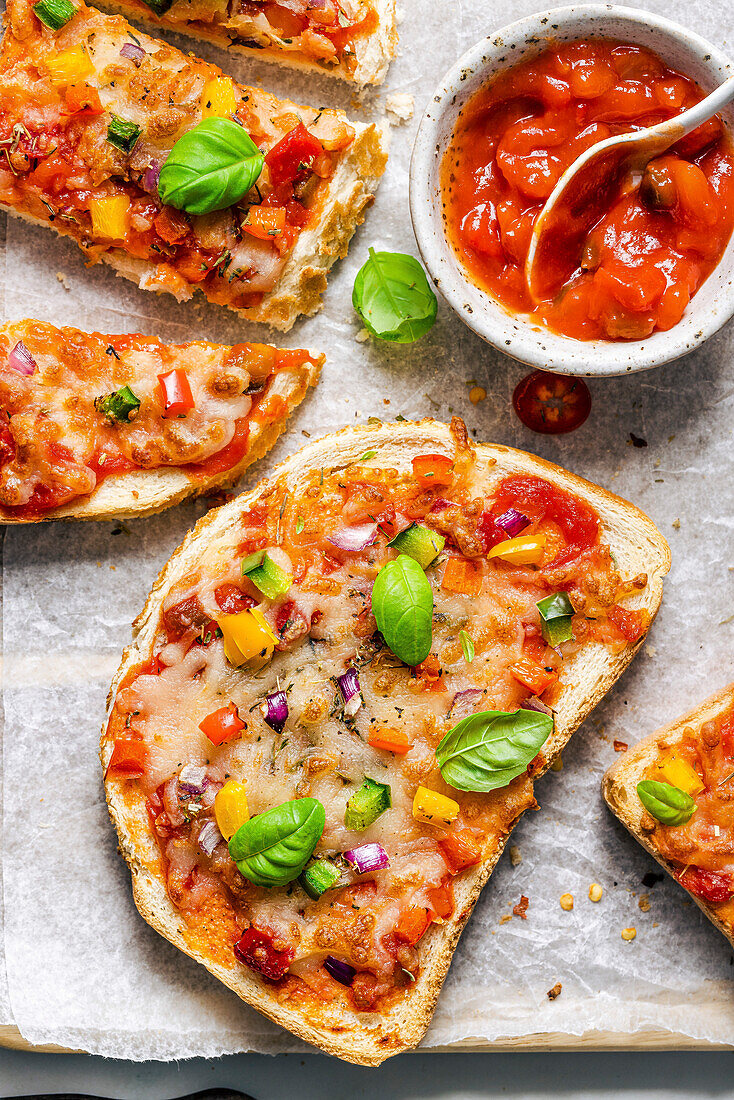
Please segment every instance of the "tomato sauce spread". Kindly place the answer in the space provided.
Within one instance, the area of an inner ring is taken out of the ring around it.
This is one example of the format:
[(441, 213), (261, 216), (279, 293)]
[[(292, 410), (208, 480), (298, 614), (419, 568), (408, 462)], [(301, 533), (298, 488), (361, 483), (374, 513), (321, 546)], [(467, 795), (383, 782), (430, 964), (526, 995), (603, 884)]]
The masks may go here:
[[(452, 422), (454, 454), (418, 454), (404, 469), (355, 463), (301, 471), (296, 483), (284, 475), (228, 521), (164, 597), (149, 660), (130, 670), (119, 687), (102, 748), (109, 783), (146, 810), (159, 845), (167, 892), (185, 921), (187, 940), (205, 955), (256, 971), (283, 999), (322, 1015), (333, 1005), (362, 1012), (383, 1010), (408, 989), (423, 967), (429, 930), (455, 912), (454, 884), (507, 834), (523, 811), (534, 806), (533, 777), (548, 765), (542, 749), (514, 779), (489, 793), (457, 790), (444, 780), (435, 752), (441, 740), (464, 717), (487, 710), (550, 709), (561, 695), (569, 661), (588, 643), (601, 643), (617, 654), (649, 626), (649, 613), (623, 606), (647, 585), (647, 576), (622, 577), (606, 542), (600, 517), (588, 501), (541, 476), (482, 473), (461, 420)], [(312, 855), (317, 884), (300, 876), (268, 888), (242, 873), (226, 843), (242, 822), (301, 798), (319, 800), (326, 823)], [(433, 544), (424, 569), (434, 606), (429, 655), (413, 668), (397, 657), (378, 630), (372, 602), (374, 580), (399, 552), (391, 540), (417, 533)], [(547, 638), (538, 603), (554, 595), (567, 601), (568, 628), (562, 639)], [(258, 633), (256, 666), (241, 663), (231, 647), (235, 625)], [(366, 785), (390, 794), (363, 818), (346, 811)], [(353, 854), (365, 845), (382, 853), (377, 866), (355, 864)], [(253, 562), (268, 561), (268, 575), (249, 572)], [(624, 611), (631, 626), (621, 630), (614, 615)], [(347, 695), (343, 679), (348, 673), (357, 691)]]
[(510, 69), (478, 93), (463, 110), (441, 167), (445, 225), (449, 240), (471, 279), (515, 313), (529, 314), (553, 331), (578, 339), (632, 340), (645, 338), (655, 330), (667, 330), (679, 322), (688, 303), (721, 258), (734, 226), (734, 154), (718, 116), (696, 129), (664, 155), (652, 160), (642, 175), (623, 180), (567, 265), (559, 248), (555, 288), (537, 304), (531, 299), (526, 285), (524, 267), (536, 218), (564, 171), (589, 147), (614, 135), (650, 126), (676, 116), (703, 98), (702, 90), (690, 79), (670, 69), (650, 50), (610, 40), (575, 41), (549, 48), (534, 59)]
[(694, 813), (684, 825), (671, 826), (645, 819), (643, 823), (655, 848), (673, 866), (675, 875), (685, 888), (716, 910), (716, 915), (730, 926), (734, 926), (734, 704), (717, 717), (702, 724), (699, 729), (685, 728), (681, 737), (672, 744), (665, 736), (658, 741), (659, 756), (646, 770), (644, 778), (669, 782), (684, 789), (695, 799)]

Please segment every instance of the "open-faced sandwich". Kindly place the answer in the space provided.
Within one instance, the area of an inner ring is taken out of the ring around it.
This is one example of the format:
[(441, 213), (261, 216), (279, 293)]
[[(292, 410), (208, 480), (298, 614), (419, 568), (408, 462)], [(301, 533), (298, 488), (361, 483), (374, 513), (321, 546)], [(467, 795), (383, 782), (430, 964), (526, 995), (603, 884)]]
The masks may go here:
[(95, 519), (151, 514), (191, 496), (233, 484), (251, 463), (268, 451), (282, 431), (288, 416), (318, 377), (323, 358), (301, 350), (280, 350), (264, 344), (241, 344), (231, 347), (202, 342), (171, 346), (139, 334), (103, 335), (26, 320), (0, 327), (0, 523), (23, 523), (62, 518)]
[(734, 945), (734, 684), (729, 685), (677, 720), (645, 738), (608, 770), (603, 781), (603, 794), (611, 810), (647, 851), (685, 888), (706, 915)]
[(634, 655), (659, 607), (669, 547), (649, 519), (630, 504), (543, 460), (502, 446), (472, 445), (460, 419), (447, 426), (428, 420), (345, 430), (310, 445), (278, 467), (270, 480), (201, 520), (163, 569), (144, 608), (111, 690), (101, 749), (108, 803), (132, 877), (136, 903), (144, 919), (248, 1002), (298, 1035), (345, 1059), (372, 1065), (418, 1042), (426, 1029), (460, 933), (518, 818), (535, 804), (533, 785)]
[(103, 260), (142, 288), (187, 299), (198, 289), (210, 300), (240, 311), (244, 317), (288, 330), (299, 314), (311, 314), (319, 308), (329, 268), (346, 250), (387, 162), (383, 134), (376, 126), (349, 122), (342, 111), (301, 106), (235, 83), (218, 68), (135, 30), (122, 17), (105, 15), (77, 0), (8, 0), (0, 63), (0, 203), (16, 214), (76, 239), (90, 261)]
[(300, 69), (333, 75), (359, 85), (378, 84), (383, 81), (397, 44), (395, 0), (269, 0), (198, 0), (197, 4), (188, 0), (103, 0), (102, 7), (118, 11), (137, 21), (152, 22), (155, 26), (187, 33), (229, 49), (235, 47), (259, 59), (276, 62)]

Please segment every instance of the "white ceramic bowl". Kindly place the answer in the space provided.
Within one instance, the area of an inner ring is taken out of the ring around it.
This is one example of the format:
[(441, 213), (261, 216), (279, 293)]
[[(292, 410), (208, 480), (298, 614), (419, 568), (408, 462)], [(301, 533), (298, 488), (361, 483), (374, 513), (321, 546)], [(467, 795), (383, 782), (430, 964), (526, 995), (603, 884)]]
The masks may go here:
[[(689, 30), (650, 12), (598, 3), (560, 8), (532, 15), (493, 33), (473, 46), (452, 68), (432, 96), (416, 136), (410, 170), (410, 207), (414, 230), (423, 260), (436, 286), (463, 321), (484, 340), (510, 356), (532, 366), (574, 375), (615, 375), (651, 368), (690, 352), (721, 327), (734, 314), (734, 236), (716, 269), (697, 291), (681, 321), (668, 332), (657, 331), (643, 341), (580, 341), (552, 333), (527, 316), (513, 314), (469, 280), (444, 234), (440, 184), (440, 165), (460, 112), (470, 98), (496, 74), (539, 53), (553, 42), (592, 37), (617, 39), (652, 49), (672, 68), (697, 81), (705, 91), (711, 91), (734, 71), (734, 66), (720, 50)], [(734, 106), (723, 115), (730, 133), (734, 133)]]

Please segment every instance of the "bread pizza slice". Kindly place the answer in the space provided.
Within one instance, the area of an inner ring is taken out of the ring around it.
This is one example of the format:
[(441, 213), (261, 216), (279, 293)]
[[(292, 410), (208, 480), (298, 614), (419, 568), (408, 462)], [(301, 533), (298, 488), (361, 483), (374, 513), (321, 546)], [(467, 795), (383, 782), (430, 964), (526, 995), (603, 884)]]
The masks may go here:
[(332, 75), (360, 86), (382, 84), (397, 45), (395, 0), (287, 0), (286, 4), (273, 0), (138, 0), (104, 0), (103, 7), (117, 11), (136, 21), (152, 22), (154, 26), (186, 33), (228, 49), (234, 47), (258, 59), (280, 63), (298, 69)]
[(607, 771), (603, 781), (603, 795), (610, 809), (648, 852), (683, 886), (710, 920), (734, 946), (734, 821), (732, 810), (734, 795), (734, 683), (729, 685), (680, 718), (645, 738)]
[(417, 1043), (427, 1027), (459, 936), (514, 826), (525, 810), (535, 807), (534, 782), (631, 660), (657, 611), (669, 562), (668, 545), (647, 517), (621, 499), (549, 463), (508, 447), (472, 444), (457, 418), (450, 427), (431, 420), (348, 429), (309, 445), (277, 468), (270, 480), (201, 520), (159, 574), (113, 684), (100, 748), (108, 803), (132, 877), (135, 902), (146, 921), (261, 1012), (328, 1052), (357, 1063), (374, 1064)]
[(251, 463), (266, 453), (281, 433), (289, 415), (317, 380), (323, 358), (300, 350), (280, 350), (265, 344), (240, 344), (232, 347), (200, 342), (172, 346), (141, 334), (103, 335), (26, 320), (0, 327), (0, 522), (10, 524), (62, 518), (95, 519), (152, 514), (193, 495), (233, 484)]
[(102, 260), (144, 289), (188, 299), (197, 291), (248, 318), (288, 330), (299, 316), (319, 309), (328, 269), (345, 251), (386, 166), (385, 138), (377, 126), (349, 122), (342, 111), (305, 107), (235, 83), (215, 67), (132, 28), (122, 17), (106, 15), (76, 0), (8, 0), (0, 62), (0, 203), (12, 212), (75, 239), (90, 261)]

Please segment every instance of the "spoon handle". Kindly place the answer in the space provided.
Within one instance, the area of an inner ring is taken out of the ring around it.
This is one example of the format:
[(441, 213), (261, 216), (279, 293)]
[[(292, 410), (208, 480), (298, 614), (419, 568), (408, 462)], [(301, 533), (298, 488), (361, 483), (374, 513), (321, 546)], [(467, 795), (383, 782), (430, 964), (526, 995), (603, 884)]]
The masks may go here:
[(734, 100), (734, 76), (731, 76), (715, 90), (698, 103), (681, 114), (655, 128), (657, 132), (668, 126), (672, 129), (681, 137), (686, 135), (716, 114)]

